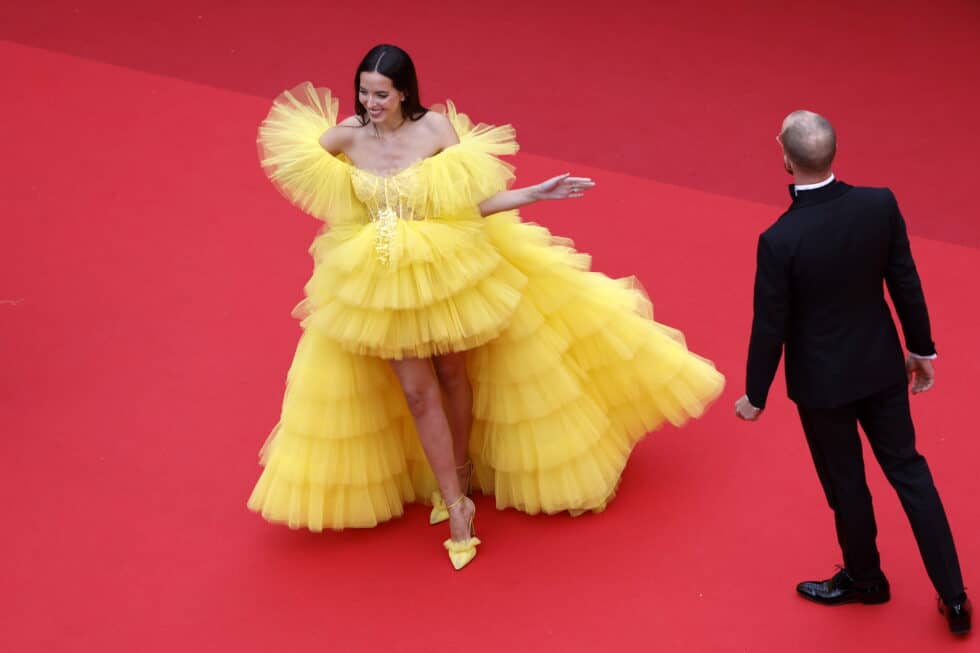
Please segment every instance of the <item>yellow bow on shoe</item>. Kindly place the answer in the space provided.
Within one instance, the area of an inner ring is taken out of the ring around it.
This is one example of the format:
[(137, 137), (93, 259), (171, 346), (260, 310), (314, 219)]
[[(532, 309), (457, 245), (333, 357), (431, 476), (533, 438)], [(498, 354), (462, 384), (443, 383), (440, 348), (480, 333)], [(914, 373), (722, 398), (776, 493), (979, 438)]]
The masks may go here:
[(473, 535), (467, 539), (462, 541), (455, 541), (451, 539), (447, 539), (444, 544), (452, 564), (455, 570), (460, 570), (469, 563), (476, 557), (477, 551), (476, 546), (481, 544), (481, 540)]
[(456, 500), (446, 506), (448, 512), (456, 508), (462, 506), (461, 510), (469, 507), (468, 538), (461, 540), (448, 539), (444, 543), (453, 567), (457, 570), (461, 569), (472, 561), (476, 556), (477, 552), (476, 548), (481, 542), (476, 536), (474, 526), (475, 506), (471, 500), (464, 495), (460, 495)]

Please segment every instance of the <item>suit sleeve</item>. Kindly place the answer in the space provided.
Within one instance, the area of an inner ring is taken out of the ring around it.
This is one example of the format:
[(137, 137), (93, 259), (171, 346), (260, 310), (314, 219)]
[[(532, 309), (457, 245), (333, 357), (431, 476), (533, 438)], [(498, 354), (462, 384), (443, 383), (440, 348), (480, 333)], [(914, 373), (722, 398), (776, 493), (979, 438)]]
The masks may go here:
[(924, 356), (929, 356), (935, 353), (935, 346), (932, 340), (929, 317), (919, 276), (912, 255), (905, 222), (893, 195), (889, 191), (889, 197), (892, 207), (890, 218), (890, 243), (888, 260), (885, 275), (886, 284), (903, 330), (907, 348), (910, 352)]
[(781, 358), (789, 320), (791, 302), (789, 276), (787, 262), (779, 258), (764, 234), (759, 239), (757, 254), (757, 265), (754, 291), (753, 312), (754, 310), (748, 356), (746, 386), (748, 399), (753, 406), (761, 409), (765, 407), (767, 396)]

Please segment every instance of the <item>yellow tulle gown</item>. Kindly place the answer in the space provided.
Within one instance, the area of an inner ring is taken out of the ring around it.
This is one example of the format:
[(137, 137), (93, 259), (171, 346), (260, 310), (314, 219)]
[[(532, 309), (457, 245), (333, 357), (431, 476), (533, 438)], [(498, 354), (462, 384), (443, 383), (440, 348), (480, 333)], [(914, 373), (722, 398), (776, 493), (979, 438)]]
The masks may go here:
[(312, 530), (371, 527), (402, 514), (405, 502), (428, 501), (437, 488), (398, 382), (387, 360), (464, 351), (474, 398), (470, 451), (476, 488), (495, 496), (497, 508), (513, 507), (529, 513), (600, 510), (613, 495), (635, 442), (667, 420), (676, 425), (701, 414), (725, 382), (710, 362), (688, 351), (680, 333), (653, 321), (650, 303), (635, 283), (589, 272), (589, 259), (539, 225), (523, 223), (515, 210), (481, 217), (477, 204), (505, 188), (513, 178), (512, 167), (498, 158), (518, 151), (511, 126), (474, 125), (450, 104), (447, 111), (460, 143), (385, 178), (356, 168), (344, 157), (327, 154), (317, 142), (322, 133), (337, 122), (337, 104), (328, 91), (306, 84), (279, 96), (259, 130), (261, 164), (278, 189), (300, 209), (329, 224), (310, 247), (316, 265), (298, 310), (303, 331), (288, 376), (280, 420), (260, 453), (263, 470), (247, 504), (269, 520)]

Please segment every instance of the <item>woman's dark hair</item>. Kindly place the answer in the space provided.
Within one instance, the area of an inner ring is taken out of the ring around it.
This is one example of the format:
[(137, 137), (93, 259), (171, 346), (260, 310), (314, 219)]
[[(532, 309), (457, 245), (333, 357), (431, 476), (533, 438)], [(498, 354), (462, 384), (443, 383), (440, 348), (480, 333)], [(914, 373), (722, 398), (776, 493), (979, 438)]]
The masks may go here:
[(355, 111), (362, 125), (368, 124), (367, 110), (359, 100), (360, 76), (362, 72), (376, 72), (390, 78), (395, 89), (404, 94), (405, 98), (401, 104), (402, 116), (416, 122), (429, 110), (421, 104), (418, 88), (418, 82), (414, 65), (408, 54), (396, 45), (382, 44), (376, 46), (369, 51), (358, 67), (354, 78)]

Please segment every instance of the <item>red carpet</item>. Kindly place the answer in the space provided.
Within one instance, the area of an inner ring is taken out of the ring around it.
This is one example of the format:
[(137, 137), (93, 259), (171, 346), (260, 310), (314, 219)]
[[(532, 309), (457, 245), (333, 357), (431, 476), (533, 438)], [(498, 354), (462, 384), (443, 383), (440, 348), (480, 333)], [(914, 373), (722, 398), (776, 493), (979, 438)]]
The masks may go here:
[[(692, 23), (693, 10), (674, 5), (650, 22), (577, 13), (557, 19), (538, 8), (480, 19), (457, 8), (401, 39), (417, 56), (430, 101), (449, 95), (477, 119), (514, 121), (526, 150), (516, 160), (522, 183), (569, 169), (595, 177), (600, 185), (586, 200), (533, 207), (524, 213), (592, 252), (596, 268), (613, 275), (637, 274), (655, 301), (658, 319), (685, 331), (691, 348), (714, 360), (730, 381), (726, 393), (701, 422), (655, 433), (636, 450), (615, 503), (601, 516), (533, 518), (479, 500), (480, 557), (462, 573), (453, 573), (422, 508), (377, 529), (315, 535), (268, 525), (243, 507), (258, 472), (257, 450), (274, 422), (298, 329), (289, 315), (311, 267), (305, 251), (317, 225), (288, 207), (262, 176), (255, 159), (254, 130), (273, 93), (308, 76), (342, 89), (362, 50), (401, 31), (380, 32), (336, 29), (323, 8), (245, 9), (171, 2), (166, 10), (72, 11), (70, 4), (48, 2), (39, 10), (19, 8), (0, 46), (5, 72), (4, 233), (0, 243), (0, 419), (6, 435), (0, 609), (0, 651), (420, 651), (459, 645), (469, 651), (701, 651), (936, 650), (950, 644), (899, 502), (872, 464), (870, 478), (893, 599), (887, 606), (822, 609), (792, 595), (796, 580), (832, 573), (838, 558), (831, 520), (780, 379), (763, 422), (749, 426), (733, 419), (731, 405), (742, 389), (755, 238), (785, 205), (773, 135), (784, 112), (806, 103), (840, 118), (842, 176), (853, 182), (892, 184), (907, 213), (942, 355), (936, 390), (913, 401), (921, 448), (930, 462), (950, 515), (968, 585), (978, 574), (977, 443), (970, 409), (980, 368), (976, 338), (977, 306), (966, 297), (980, 267), (969, 185), (977, 135), (957, 125), (945, 102), (973, 106), (978, 92), (959, 83), (977, 64), (975, 4), (949, 2), (912, 21), (899, 10), (885, 18), (869, 14), (830, 30), (837, 52), (810, 84), (783, 96), (795, 68), (777, 49), (794, 42), (787, 13), (723, 16)], [(478, 35), (507, 33), (511, 51), (460, 34), (463, 21)], [(618, 115), (635, 98), (643, 121), (596, 121), (597, 112)], [(868, 81), (885, 56), (904, 48), (908, 56)], [(874, 46), (859, 58), (861, 30), (874, 23)], [(884, 107), (884, 85), (903, 102)], [(196, 33), (195, 10), (213, 22)], [(240, 54), (203, 58), (208, 48)], [(890, 38), (916, 28), (914, 41)], [(738, 73), (759, 66), (758, 80)]]

